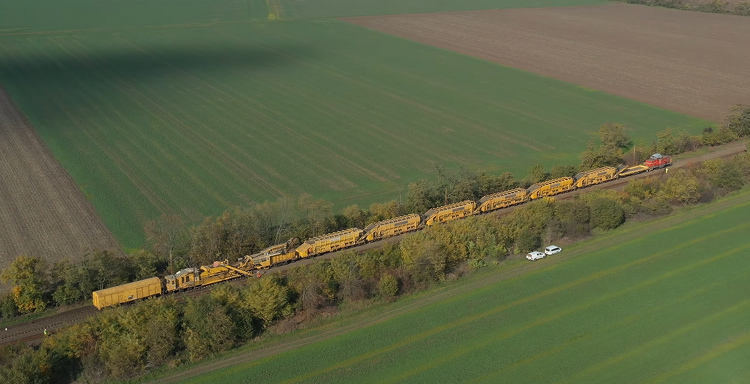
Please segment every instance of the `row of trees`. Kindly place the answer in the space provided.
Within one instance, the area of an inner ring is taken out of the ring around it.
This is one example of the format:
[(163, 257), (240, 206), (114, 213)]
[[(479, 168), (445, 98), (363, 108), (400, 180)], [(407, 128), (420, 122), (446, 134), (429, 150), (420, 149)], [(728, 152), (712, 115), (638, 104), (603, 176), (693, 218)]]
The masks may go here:
[(750, 135), (750, 106), (736, 105), (730, 109), (722, 126), (705, 129), (700, 135), (692, 136), (685, 131), (674, 134), (670, 128), (658, 133), (655, 142), (633, 144), (622, 125), (609, 123), (602, 125), (598, 131), (599, 141), (592, 140), (580, 157), (579, 166), (557, 165), (548, 171), (540, 164), (532, 166), (523, 180), (516, 180), (510, 172), (497, 176), (463, 170), (451, 173), (437, 167), (437, 181), (421, 180), (409, 184), (404, 200), (376, 203), (365, 209), (355, 205), (344, 208), (341, 213), (335, 214), (331, 203), (304, 195), (296, 199), (284, 198), (271, 202), (226, 211), (220, 216), (206, 218), (200, 225), (190, 226), (179, 216), (167, 215), (147, 223), (144, 229), (148, 243), (147, 248), (126, 256), (112, 252), (92, 252), (76, 262), (67, 259), (49, 266), (36, 257), (19, 257), (0, 277), (14, 286), (12, 293), (0, 299), (0, 313), (5, 317), (42, 310), (49, 305), (66, 305), (89, 299), (92, 291), (132, 280), (164, 275), (189, 266), (194, 267), (225, 259), (233, 260), (293, 237), (304, 239), (350, 227), (362, 228), (371, 223), (409, 213), (423, 213), (430, 209), (444, 204), (479, 198), (488, 194), (565, 176), (572, 176), (579, 171), (598, 167), (640, 163), (653, 153), (676, 154), (706, 146), (722, 144)]
[(736, 2), (717, 0), (700, 0), (696, 1), (692, 0), (619, 0), (627, 3), (670, 8), (684, 10), (712, 13), (729, 14), (744, 16), (750, 16), (750, 2), (746, 1)]

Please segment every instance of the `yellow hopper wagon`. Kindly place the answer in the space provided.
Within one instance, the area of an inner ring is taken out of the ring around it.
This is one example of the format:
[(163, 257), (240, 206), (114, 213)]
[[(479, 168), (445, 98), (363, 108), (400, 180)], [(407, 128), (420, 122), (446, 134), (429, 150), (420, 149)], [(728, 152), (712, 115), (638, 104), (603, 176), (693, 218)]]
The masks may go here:
[(100, 310), (106, 307), (130, 302), (162, 294), (162, 286), (159, 278), (155, 277), (146, 279), (96, 291), (92, 293), (93, 299), (93, 305)]
[(374, 241), (412, 231), (418, 229), (421, 222), (421, 216), (417, 214), (412, 214), (378, 222), (369, 225), (364, 229), (364, 233), (360, 241), (361, 243)]
[(551, 196), (569, 191), (575, 189), (575, 180), (571, 177), (564, 177), (532, 185), (528, 190), (530, 199), (534, 200), (540, 198), (547, 196)]
[(483, 213), (508, 207), (514, 205), (523, 203), (528, 201), (528, 190), (521, 188), (517, 188), (515, 189), (501, 192), (485, 196), (480, 199), (478, 207), (474, 213)]
[(305, 258), (319, 255), (324, 253), (336, 251), (356, 245), (361, 236), (364, 231), (358, 228), (352, 228), (346, 230), (332, 233), (318, 237), (309, 239), (299, 246), (296, 250), (297, 255), (302, 258)]
[(615, 179), (617, 177), (618, 169), (614, 167), (608, 166), (578, 173), (575, 177), (575, 184), (577, 188), (584, 188), (589, 186), (598, 184)]
[(476, 202), (471, 200), (467, 200), (465, 201), (448, 205), (431, 209), (424, 214), (424, 221), (425, 225), (429, 226), (462, 218), (473, 214), (476, 207)]

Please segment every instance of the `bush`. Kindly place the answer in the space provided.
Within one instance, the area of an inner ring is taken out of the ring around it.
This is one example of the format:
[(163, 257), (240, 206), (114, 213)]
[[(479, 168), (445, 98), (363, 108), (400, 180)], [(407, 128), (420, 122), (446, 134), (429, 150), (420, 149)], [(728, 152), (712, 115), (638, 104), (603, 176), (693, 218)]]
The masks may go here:
[(623, 223), (625, 218), (622, 206), (619, 202), (606, 198), (596, 198), (591, 203), (591, 226), (594, 228), (599, 228), (605, 230), (609, 230), (617, 228)]
[(421, 233), (407, 237), (401, 241), (400, 245), (404, 266), (411, 276), (417, 282), (443, 281), (445, 277), (446, 261), (446, 256), (444, 251), (437, 242), (428, 238), (424, 233)]
[(714, 177), (709, 180), (714, 185), (721, 188), (732, 191), (741, 189), (745, 183), (745, 179), (741, 168), (735, 162), (728, 162), (722, 164)]
[(378, 284), (378, 291), (382, 297), (391, 298), (397, 295), (399, 287), (397, 279), (393, 276), (389, 274), (385, 274), (380, 280)]
[(737, 15), (746, 16), (750, 16), (750, 2), (744, 1), (735, 5), (734, 9), (732, 11), (733, 14)]
[(685, 204), (693, 204), (699, 201), (701, 197), (699, 190), (699, 183), (696, 177), (684, 170), (680, 170), (671, 175), (662, 186), (658, 195), (668, 200), (676, 201)]

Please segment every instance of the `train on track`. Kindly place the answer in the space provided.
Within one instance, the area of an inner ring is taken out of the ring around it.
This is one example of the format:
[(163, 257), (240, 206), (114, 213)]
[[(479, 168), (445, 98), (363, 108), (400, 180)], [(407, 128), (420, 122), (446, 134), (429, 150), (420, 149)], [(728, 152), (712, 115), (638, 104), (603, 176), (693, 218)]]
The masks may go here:
[(478, 201), (468, 200), (431, 209), (422, 215), (410, 214), (370, 224), (363, 229), (352, 228), (308, 239), (301, 243), (296, 237), (284, 243), (272, 246), (252, 255), (247, 255), (232, 263), (227, 260), (215, 262), (211, 265), (198, 268), (186, 268), (161, 280), (155, 277), (93, 292), (93, 304), (98, 309), (161, 295), (214, 284), (244, 276), (251, 276), (257, 271), (303, 259), (376, 241), (474, 215), (478, 215), (540, 199), (607, 182), (620, 178), (667, 167), (672, 164), (671, 157), (654, 154), (644, 164), (633, 166), (603, 167), (578, 173), (573, 177), (564, 177), (534, 184), (528, 188), (518, 188), (484, 196)]

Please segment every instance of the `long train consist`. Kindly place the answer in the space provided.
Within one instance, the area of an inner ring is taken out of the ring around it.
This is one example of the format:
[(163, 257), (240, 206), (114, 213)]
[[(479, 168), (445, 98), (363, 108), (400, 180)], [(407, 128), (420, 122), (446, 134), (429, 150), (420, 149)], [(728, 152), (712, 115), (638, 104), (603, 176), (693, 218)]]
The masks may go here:
[(196, 268), (186, 268), (161, 280), (155, 277), (93, 292), (93, 304), (98, 309), (192, 288), (206, 286), (244, 276), (252, 276), (254, 271), (264, 269), (287, 263), (376, 241), (474, 215), (478, 215), (606, 182), (616, 179), (670, 166), (672, 159), (655, 153), (644, 164), (634, 166), (604, 167), (578, 173), (573, 177), (565, 177), (534, 184), (528, 188), (518, 188), (484, 196), (478, 201), (468, 200), (431, 209), (422, 215), (410, 214), (370, 224), (363, 229), (352, 228), (308, 239), (302, 243), (296, 238), (291, 239), (285, 243), (272, 246), (252, 255), (246, 255), (233, 264), (227, 260), (214, 262), (213, 265)]

